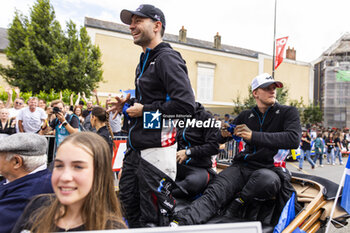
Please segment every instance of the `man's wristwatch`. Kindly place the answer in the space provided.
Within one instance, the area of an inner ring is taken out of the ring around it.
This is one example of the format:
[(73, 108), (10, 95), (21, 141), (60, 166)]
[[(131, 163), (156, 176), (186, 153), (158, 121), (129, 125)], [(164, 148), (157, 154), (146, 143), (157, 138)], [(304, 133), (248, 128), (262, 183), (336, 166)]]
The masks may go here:
[(62, 123), (62, 126), (66, 126), (68, 123), (66, 120)]
[(191, 150), (190, 149), (186, 149), (185, 154), (187, 155), (185, 156), (190, 156), (191, 154)]

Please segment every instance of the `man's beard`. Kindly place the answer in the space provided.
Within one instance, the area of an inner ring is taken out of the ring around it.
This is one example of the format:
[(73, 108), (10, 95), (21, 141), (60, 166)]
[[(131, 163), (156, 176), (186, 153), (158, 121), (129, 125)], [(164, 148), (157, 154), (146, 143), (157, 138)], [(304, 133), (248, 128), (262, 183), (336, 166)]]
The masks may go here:
[(134, 40), (134, 44), (138, 45), (142, 47), (144, 46), (148, 46), (150, 44), (151, 40), (149, 36), (146, 35), (148, 34), (142, 33), (140, 37), (138, 39)]

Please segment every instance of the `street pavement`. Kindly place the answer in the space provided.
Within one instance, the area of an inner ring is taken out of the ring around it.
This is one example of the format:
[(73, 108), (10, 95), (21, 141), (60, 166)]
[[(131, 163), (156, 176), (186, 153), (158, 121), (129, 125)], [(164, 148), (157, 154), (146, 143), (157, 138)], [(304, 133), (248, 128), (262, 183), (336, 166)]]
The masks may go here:
[[(323, 159), (323, 167), (319, 167), (319, 161), (317, 161), (317, 165), (315, 169), (312, 169), (310, 164), (309, 164), (307, 160), (304, 161), (303, 166), (303, 170), (301, 171), (298, 170), (299, 165), (299, 161), (287, 161), (287, 162), (286, 166), (289, 171), (294, 172), (302, 173), (310, 175), (313, 175), (325, 178), (330, 180), (338, 184), (342, 181), (341, 180), (345, 167), (348, 157), (343, 157), (343, 165), (339, 165), (339, 161), (337, 159), (336, 161), (336, 165), (327, 165), (327, 163), (326, 159)], [(329, 233), (349, 233), (350, 231), (350, 218), (348, 221), (348, 226), (338, 229), (331, 225), (330, 230), (329, 228)]]
[(337, 159), (336, 164), (337, 165), (327, 165), (327, 163), (326, 159), (323, 159), (323, 167), (319, 167), (319, 161), (317, 161), (317, 165), (315, 169), (312, 169), (310, 164), (309, 164), (307, 160), (304, 160), (303, 166), (303, 170), (302, 171), (298, 171), (299, 163), (298, 161), (287, 161), (287, 168), (292, 172), (297, 172), (306, 174), (319, 176), (330, 180), (338, 184), (340, 183), (348, 157), (343, 158), (343, 165), (339, 165), (339, 161)]

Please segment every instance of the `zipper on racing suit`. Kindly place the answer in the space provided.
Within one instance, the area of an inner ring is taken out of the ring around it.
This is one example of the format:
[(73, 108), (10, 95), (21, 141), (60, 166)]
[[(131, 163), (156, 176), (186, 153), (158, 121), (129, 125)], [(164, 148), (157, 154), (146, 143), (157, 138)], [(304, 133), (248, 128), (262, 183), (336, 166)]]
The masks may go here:
[[(186, 139), (185, 132), (187, 128), (186, 126), (183, 131), (183, 134), (182, 134), (184, 141), (189, 145), (185, 147), (185, 151), (186, 150), (191, 147), (191, 146), (190, 142)], [(185, 163), (186, 165), (190, 162), (191, 158), (187, 159)]]
[[(261, 119), (259, 113), (258, 115), (258, 111), (257, 113), (254, 108), (251, 110), (255, 112), (258, 117), (259, 122), (260, 126), (260, 132), (262, 132), (262, 128), (263, 124), (268, 112), (271, 107), (269, 107), (265, 112), (263, 116), (263, 119)], [(253, 154), (257, 153), (256, 152), (256, 146), (254, 146), (254, 149)], [(246, 158), (251, 154), (247, 154), (246, 156), (245, 154), (244, 160), (246, 160)]]
[[(145, 67), (146, 64), (149, 56), (149, 54), (151, 50), (150, 48), (146, 48), (146, 50), (144, 54), (141, 54), (140, 60), (139, 67), (141, 71), (140, 75), (137, 78), (137, 84), (136, 86), (140, 97), (139, 99), (141, 103), (142, 97), (140, 89), (138, 82), (138, 81), (141, 77), (143, 74)], [(132, 129), (133, 130), (137, 123), (137, 117), (135, 121), (135, 122), (132, 127), (131, 127), (129, 131), (128, 138), (129, 145), (134, 151), (135, 149), (132, 145), (130, 137), (131, 133)], [(142, 59), (143, 58), (145, 59)]]

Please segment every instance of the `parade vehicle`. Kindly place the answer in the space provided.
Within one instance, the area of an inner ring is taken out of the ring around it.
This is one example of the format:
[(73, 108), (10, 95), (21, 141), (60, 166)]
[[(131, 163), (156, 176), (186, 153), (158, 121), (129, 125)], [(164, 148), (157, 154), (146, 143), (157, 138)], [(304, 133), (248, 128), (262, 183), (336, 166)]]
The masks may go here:
[[(296, 192), (298, 204), (302, 207), (301, 209), (294, 219), (281, 233), (291, 233), (298, 228), (306, 233), (323, 232), (326, 228), (336, 196), (339, 185), (327, 179), (315, 176), (302, 174), (303, 173), (292, 173), (292, 178), (291, 182)], [(338, 199), (331, 223), (337, 228), (341, 228), (347, 225), (350, 215), (340, 207), (340, 202)], [(222, 163), (218, 161), (218, 170), (224, 169), (230, 165), (226, 162)], [(263, 232), (273, 232), (274, 226), (263, 226)]]
[[(297, 201), (301, 208), (299, 212), (296, 215), (295, 219), (283, 230), (283, 233), (293, 232), (297, 228), (309, 233), (318, 232), (323, 232), (325, 229), (330, 217), (332, 208), (334, 204), (339, 185), (327, 179), (321, 177), (299, 173), (294, 173), (293, 171), (291, 182), (296, 191)], [(232, 140), (226, 144), (220, 153), (217, 159), (217, 170), (219, 172), (229, 166), (235, 155), (239, 151), (238, 143)], [(341, 193), (338, 198), (334, 213), (332, 216), (332, 224), (337, 228), (341, 228), (347, 225), (349, 220), (350, 215), (340, 206)], [(292, 153), (294, 161), (297, 159), (295, 150), (279, 150), (274, 158), (276, 167), (285, 167), (285, 162)], [(273, 227), (263, 226), (264, 232), (273, 232)]]
[[(300, 209), (296, 216), (281, 233), (291, 233), (297, 228), (307, 233), (322, 232), (326, 229), (326, 225), (329, 219), (339, 185), (327, 179), (315, 176), (307, 175), (300, 173), (292, 173), (292, 178), (291, 183), (296, 191), (297, 199)], [(209, 221), (207, 228), (199, 225), (184, 229), (180, 226), (181, 229), (176, 230), (172, 229), (164, 230), (148, 229), (147, 232), (193, 232), (197, 231), (206, 232), (214, 232), (212, 231), (225, 232), (226, 226), (222, 228), (220, 223), (228, 223), (232, 222), (239, 223), (236, 221), (232, 221), (225, 219), (216, 219), (213, 221)], [(222, 151), (222, 155), (217, 157), (216, 169), (218, 173), (229, 166), (235, 153), (236, 145), (237, 144), (230, 142), (226, 146), (226, 151)], [(337, 228), (341, 228), (347, 225), (350, 215), (341, 208), (338, 200), (331, 222)], [(275, 156), (275, 166), (285, 166), (284, 160), (288, 154), (287, 151), (281, 150), (279, 154)], [(256, 222), (251, 222), (252, 225), (243, 225), (243, 228), (237, 228), (240, 233), (247, 232), (259, 232), (259, 230), (256, 231)], [(176, 211), (189, 205), (191, 201), (182, 199), (177, 201)], [(262, 232), (273, 232), (275, 227), (276, 226), (266, 225), (262, 224)], [(126, 141), (119, 141), (117, 144), (118, 148), (124, 150), (123, 143)], [(235, 232), (235, 224), (230, 225), (231, 232)], [(216, 224), (218, 228), (213, 227), (211, 224)], [(246, 219), (243, 223), (248, 223)], [(137, 232), (139, 230), (131, 230)], [(116, 163), (117, 159), (113, 161)]]

